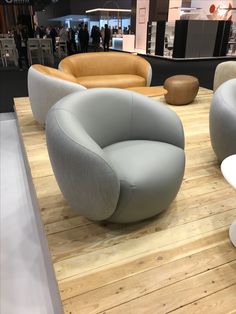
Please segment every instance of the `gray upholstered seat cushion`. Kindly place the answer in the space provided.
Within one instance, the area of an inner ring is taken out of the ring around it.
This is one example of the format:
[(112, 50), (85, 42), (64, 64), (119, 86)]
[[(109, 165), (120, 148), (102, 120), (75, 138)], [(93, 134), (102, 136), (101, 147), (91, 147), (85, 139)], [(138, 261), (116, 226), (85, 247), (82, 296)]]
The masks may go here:
[(116, 173), (120, 182), (120, 196), (116, 211), (109, 219), (111, 221), (128, 222), (141, 220), (157, 214), (168, 207), (169, 203), (173, 200), (177, 193), (181, 184), (184, 167), (184, 151), (180, 148), (167, 143), (152, 141), (137, 140), (135, 141), (126, 141), (117, 143), (104, 148), (105, 154)]

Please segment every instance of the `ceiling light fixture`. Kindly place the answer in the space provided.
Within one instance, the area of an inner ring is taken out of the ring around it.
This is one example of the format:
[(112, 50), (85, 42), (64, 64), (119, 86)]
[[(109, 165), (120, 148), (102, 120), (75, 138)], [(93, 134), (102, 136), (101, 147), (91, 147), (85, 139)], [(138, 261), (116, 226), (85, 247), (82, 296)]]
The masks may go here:
[(187, 11), (196, 10), (200, 10), (203, 8), (197, 7), (172, 7), (169, 9), (180, 9), (182, 11)]
[(97, 8), (93, 9), (84, 11), (87, 13), (101, 12), (99, 11), (104, 12), (131, 12), (131, 9), (120, 9), (116, 8), (118, 9), (104, 8)]

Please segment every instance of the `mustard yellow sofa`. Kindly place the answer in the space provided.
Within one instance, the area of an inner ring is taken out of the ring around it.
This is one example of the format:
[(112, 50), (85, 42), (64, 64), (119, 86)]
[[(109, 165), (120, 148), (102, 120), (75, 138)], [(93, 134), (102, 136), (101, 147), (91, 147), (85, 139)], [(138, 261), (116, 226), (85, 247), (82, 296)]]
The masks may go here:
[(127, 53), (117, 52), (97, 52), (93, 53), (83, 53), (70, 56), (67, 57), (62, 60), (59, 65), (59, 69), (64, 72), (70, 74), (76, 78), (77, 83), (87, 88), (104, 87), (108, 87), (125, 88), (145, 86), (150, 86), (152, 74), (152, 70), (150, 64), (143, 58), (139, 56)]

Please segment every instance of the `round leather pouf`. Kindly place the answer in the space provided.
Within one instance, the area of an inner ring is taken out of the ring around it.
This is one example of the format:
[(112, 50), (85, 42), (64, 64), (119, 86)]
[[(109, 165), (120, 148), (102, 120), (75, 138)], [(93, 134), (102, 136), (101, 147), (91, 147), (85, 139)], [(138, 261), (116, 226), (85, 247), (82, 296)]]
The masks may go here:
[(165, 98), (167, 103), (173, 105), (186, 105), (192, 102), (195, 98), (198, 92), (199, 88), (199, 82), (197, 78), (192, 76), (186, 75), (175, 75), (165, 80), (164, 84), (164, 88), (168, 91), (166, 95), (165, 93)]

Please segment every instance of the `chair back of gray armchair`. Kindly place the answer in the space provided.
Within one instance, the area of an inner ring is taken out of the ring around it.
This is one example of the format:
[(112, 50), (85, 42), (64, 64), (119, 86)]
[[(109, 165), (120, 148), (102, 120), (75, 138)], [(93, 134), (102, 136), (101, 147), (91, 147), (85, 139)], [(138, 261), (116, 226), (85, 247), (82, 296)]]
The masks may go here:
[[(171, 110), (165, 105), (160, 103), (140, 94), (126, 90), (111, 88), (97, 88), (95, 89), (90, 89), (79, 98), (78, 95), (71, 96), (66, 102), (67, 110), (77, 117), (78, 121), (94, 141), (102, 148), (117, 142), (132, 140), (147, 140), (162, 141), (184, 148), (183, 136), (183, 132), (174, 132), (178, 128), (182, 129), (182, 125), (175, 112)], [(63, 108), (65, 105), (63, 101)]]

